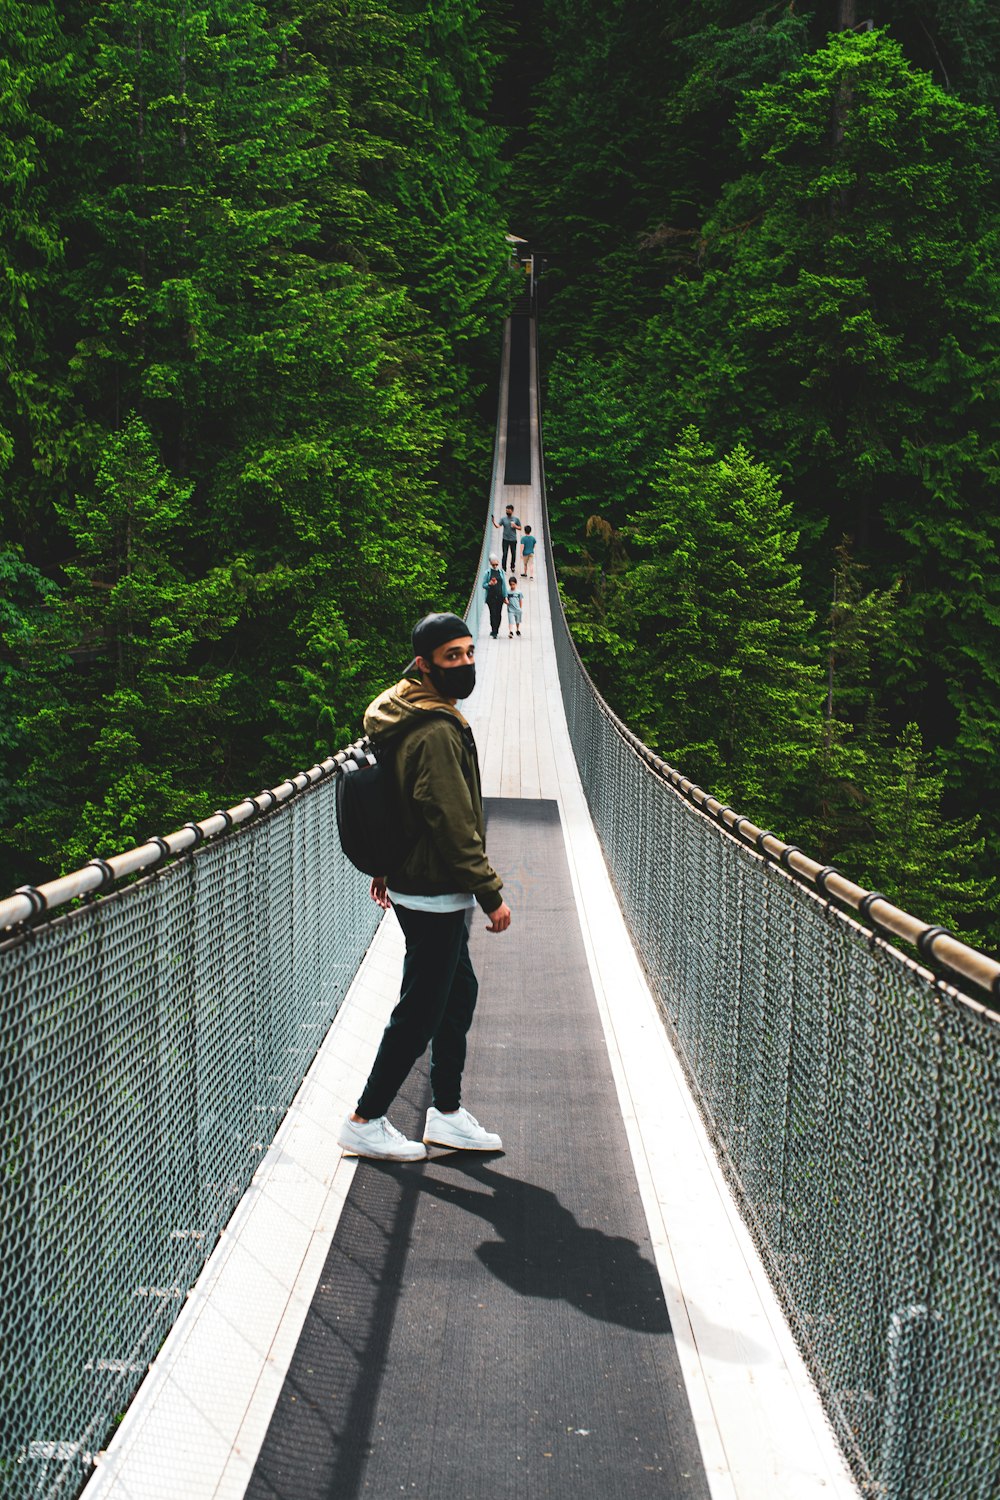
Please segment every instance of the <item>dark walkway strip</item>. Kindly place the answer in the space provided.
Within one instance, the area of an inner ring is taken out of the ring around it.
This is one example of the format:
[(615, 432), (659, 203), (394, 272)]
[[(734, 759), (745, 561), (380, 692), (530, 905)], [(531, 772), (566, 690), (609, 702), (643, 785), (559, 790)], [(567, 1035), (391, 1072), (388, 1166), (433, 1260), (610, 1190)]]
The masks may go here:
[(530, 316), (515, 315), (510, 318), (510, 347), (507, 420), (507, 435), (503, 481), (504, 485), (527, 485), (531, 483), (532, 452), (533, 448), (530, 415)]
[[(437, 1153), (427, 1164), (389, 1166), (361, 1162), (249, 1489), (250, 1500), (342, 1500), (410, 1494), (425, 1500), (502, 1500), (506, 1497), (571, 1497), (575, 1500), (707, 1500), (708, 1491), (648, 1235), (586, 962), (555, 802), (502, 800), (489, 803), (491, 852), (504, 871), (516, 924), (506, 936), (489, 935), (477, 913), (472, 948), (482, 987), (465, 1082), (465, 1104), (504, 1137), (505, 1156)], [(417, 1072), (391, 1112), (397, 1127), (419, 1136), (426, 1102), (426, 1073)]]

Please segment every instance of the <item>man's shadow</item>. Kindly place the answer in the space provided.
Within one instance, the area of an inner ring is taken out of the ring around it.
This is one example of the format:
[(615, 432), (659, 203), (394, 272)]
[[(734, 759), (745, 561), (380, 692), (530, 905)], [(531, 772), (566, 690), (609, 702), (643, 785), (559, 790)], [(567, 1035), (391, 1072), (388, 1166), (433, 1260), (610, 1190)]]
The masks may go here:
[(436, 1156), (412, 1179), (419, 1182), (419, 1190), (475, 1215), (493, 1227), (500, 1240), (486, 1239), (474, 1252), (483, 1266), (520, 1296), (563, 1300), (592, 1318), (646, 1333), (667, 1334), (671, 1328), (656, 1267), (643, 1257), (636, 1241), (582, 1226), (551, 1191), (495, 1170), (488, 1159), (473, 1160), (457, 1154)]

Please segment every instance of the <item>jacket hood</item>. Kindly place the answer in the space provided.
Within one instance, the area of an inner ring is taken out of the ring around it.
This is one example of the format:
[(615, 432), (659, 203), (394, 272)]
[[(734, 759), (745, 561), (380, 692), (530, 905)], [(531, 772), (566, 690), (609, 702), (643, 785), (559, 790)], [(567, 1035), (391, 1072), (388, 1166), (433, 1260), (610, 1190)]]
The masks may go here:
[(464, 716), (434, 689), (425, 685), (421, 678), (407, 676), (385, 691), (371, 703), (365, 713), (363, 721), (365, 732), (374, 739), (391, 740), (414, 726), (416, 716), (428, 714), (441, 714), (451, 717), (461, 726), (468, 726)]

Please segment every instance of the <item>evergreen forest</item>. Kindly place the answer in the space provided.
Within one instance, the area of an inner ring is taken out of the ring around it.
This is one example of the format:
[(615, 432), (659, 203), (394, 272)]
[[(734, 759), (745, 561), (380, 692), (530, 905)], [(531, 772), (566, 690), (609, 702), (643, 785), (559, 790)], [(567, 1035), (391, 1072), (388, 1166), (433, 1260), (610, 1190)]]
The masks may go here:
[(983, 947), (999, 944), (1000, 694), (1000, 10), (984, 0), (430, 0), (132, 0), (22, 5), (2, 0), (3, 299), (0, 310), (0, 885), (36, 881), (164, 831), (296, 770), (356, 736), (361, 708), (402, 666), (411, 621), (428, 607), (464, 607), (486, 508), (501, 323), (517, 290), (504, 233), (522, 235), (545, 262), (539, 286), (547, 486), (564, 603), (589, 671), (614, 709), (671, 764), (785, 839)]
[(64, 0), (26, 5), (0, 0), (0, 149), (3, 153), (0, 438), (0, 817), (4, 890), (131, 846), (297, 771), (358, 736), (362, 707), (406, 666), (411, 623), (429, 608), (465, 607), (487, 507), (500, 328), (511, 297), (499, 129), (490, 119), (497, 26), (474, 0)]
[(1000, 150), (1000, 11), (987, 0), (836, 0), (768, 5), (731, 0), (547, 0), (518, 35), (520, 77), (529, 80), (530, 104), (512, 127), (511, 217), (546, 256), (539, 335), (545, 363), (544, 441), (552, 526), (567, 611), (589, 671), (616, 712), (670, 763), (753, 819), (914, 912), (985, 946), (1000, 942), (996, 905), (1000, 819)]

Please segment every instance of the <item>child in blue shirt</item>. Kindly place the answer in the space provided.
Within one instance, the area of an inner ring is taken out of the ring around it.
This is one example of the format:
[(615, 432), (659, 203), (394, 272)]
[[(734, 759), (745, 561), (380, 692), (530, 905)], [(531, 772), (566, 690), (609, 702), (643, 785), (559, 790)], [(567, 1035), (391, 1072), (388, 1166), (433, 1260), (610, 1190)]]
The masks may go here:
[(525, 525), (522, 541), (522, 576), (533, 578), (533, 555), (537, 539), (532, 533), (531, 525)]
[[(520, 625), (522, 620), (523, 600), (523, 595), (517, 588), (516, 574), (511, 574), (509, 578), (509, 586), (506, 603), (507, 603), (508, 623), (516, 625), (516, 635), (521, 636)], [(513, 636), (514, 630), (509, 629), (509, 638)]]

